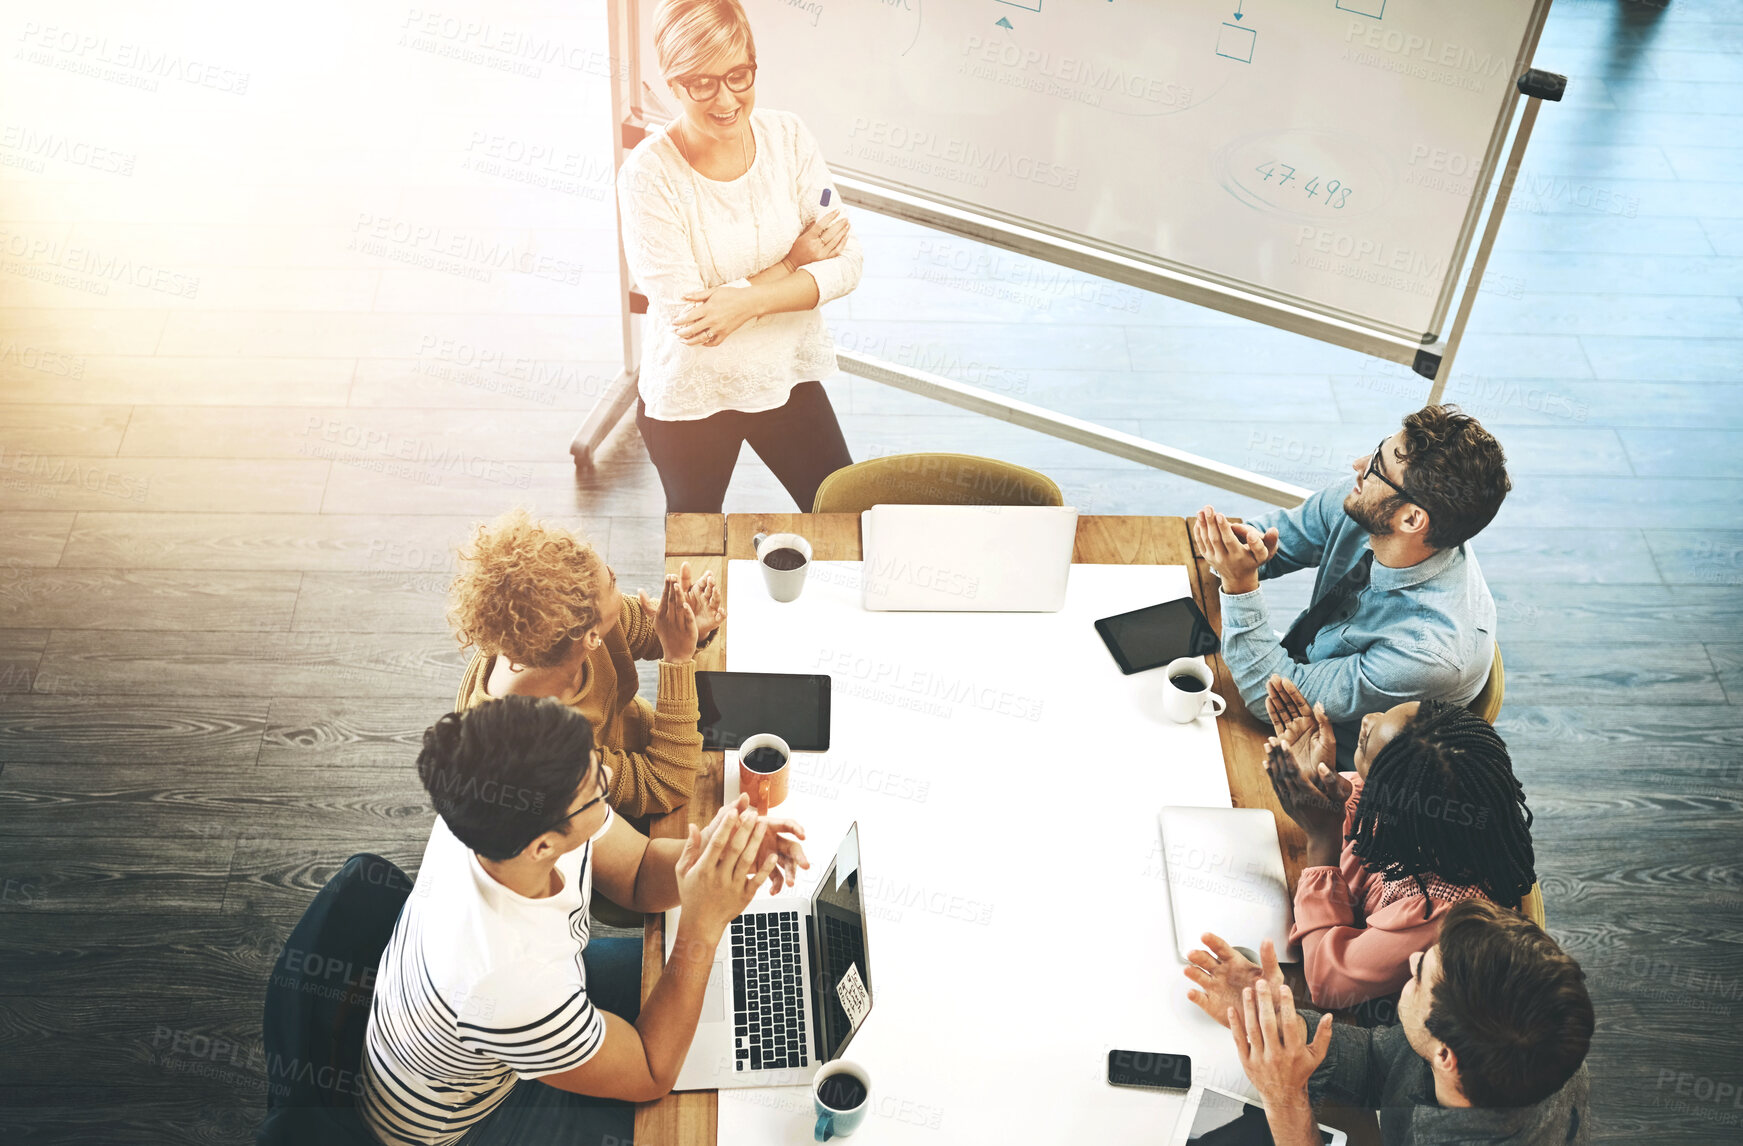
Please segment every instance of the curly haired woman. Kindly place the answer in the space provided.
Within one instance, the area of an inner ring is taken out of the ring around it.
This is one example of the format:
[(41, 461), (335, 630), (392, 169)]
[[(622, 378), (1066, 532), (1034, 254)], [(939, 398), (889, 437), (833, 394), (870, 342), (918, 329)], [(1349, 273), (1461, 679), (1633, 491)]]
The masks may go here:
[[(657, 605), (641, 590), (634, 596), (618, 592), (616, 577), (595, 550), (567, 530), (537, 522), (523, 510), (516, 510), (479, 529), (460, 555), (463, 568), (451, 587), (449, 618), (463, 647), (476, 647), (454, 705), (459, 712), (492, 699), (514, 695), (556, 698), (588, 718), (612, 775), (607, 801), (622, 815), (637, 817), (669, 812), (689, 801), (702, 760), (693, 660), (696, 649), (710, 641), (726, 614), (711, 572), (692, 582), (687, 564), (679, 575), (668, 575)], [(637, 659), (660, 661), (657, 703), (651, 706), (638, 696)]]
[(1437, 700), (1407, 702), (1362, 718), (1352, 774), (1337, 773), (1336, 734), (1322, 704), (1310, 707), (1292, 681), (1273, 675), (1268, 684), (1267, 705), (1276, 734), (1267, 741), (1267, 771), (1282, 810), (1302, 828), (1308, 842), (1295, 895), (1291, 942), (1302, 944), (1305, 975), (1315, 1004), (1334, 1009), (1394, 995), (1411, 976), (1411, 956), (1434, 946), (1444, 918), (1456, 903), (1477, 897), (1514, 909), (1535, 883), (1532, 817), (1503, 740), (1486, 721), (1462, 707)]

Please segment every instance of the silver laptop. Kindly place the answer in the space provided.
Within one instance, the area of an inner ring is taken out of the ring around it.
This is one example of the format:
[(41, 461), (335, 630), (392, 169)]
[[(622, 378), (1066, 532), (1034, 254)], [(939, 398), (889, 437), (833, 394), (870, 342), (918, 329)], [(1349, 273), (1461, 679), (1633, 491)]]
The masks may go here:
[[(819, 1066), (840, 1056), (871, 1008), (872, 995), (860, 877), (857, 823), (851, 827), (810, 899), (785, 895), (756, 901), (728, 927), (711, 969), (698, 1027), (674, 1090), (807, 1085)], [(666, 916), (666, 954), (670, 958), (681, 910), (673, 908)]]
[(1058, 611), (1064, 605), (1079, 512), (1072, 507), (912, 505), (875, 505), (863, 515), (862, 601), (864, 609), (876, 611)]
[(1272, 938), (1280, 962), (1300, 962), (1299, 949), (1290, 950), (1288, 940), (1292, 919), (1292, 900), (1284, 869), (1275, 818), (1269, 809), (1173, 806), (1161, 808), (1158, 819), (1178, 952), (1182, 960), (1202, 945), (1201, 936), (1209, 930), (1232, 945), (1250, 951), (1255, 962), (1263, 939)]

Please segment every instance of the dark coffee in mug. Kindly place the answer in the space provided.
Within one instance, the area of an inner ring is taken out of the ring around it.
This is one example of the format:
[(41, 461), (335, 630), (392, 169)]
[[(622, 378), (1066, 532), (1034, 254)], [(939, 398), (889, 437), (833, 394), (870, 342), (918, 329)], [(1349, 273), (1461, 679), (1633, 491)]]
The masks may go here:
[(865, 1100), (867, 1092), (862, 1082), (855, 1076), (845, 1073), (837, 1073), (826, 1078), (819, 1086), (818, 1096), (823, 1103), (832, 1110), (846, 1112), (855, 1109)]
[(752, 750), (743, 760), (744, 764), (754, 772), (767, 774), (778, 771), (786, 761), (786, 757), (774, 747), (763, 746)]
[(782, 547), (771, 551), (763, 557), (764, 562), (772, 569), (780, 571), (790, 571), (800, 569), (806, 562), (806, 558), (799, 550), (789, 547)]
[(1182, 674), (1170, 678), (1170, 683), (1175, 687), (1183, 692), (1194, 693), (1204, 691), (1206, 687), (1205, 683), (1198, 677), (1188, 674)]

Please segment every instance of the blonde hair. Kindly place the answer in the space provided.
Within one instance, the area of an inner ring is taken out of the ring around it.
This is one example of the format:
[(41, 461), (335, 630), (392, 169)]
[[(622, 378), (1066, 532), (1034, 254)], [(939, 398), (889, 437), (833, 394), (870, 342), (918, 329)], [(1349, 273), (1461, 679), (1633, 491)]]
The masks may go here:
[(603, 608), (616, 606), (602, 599), (613, 582), (612, 573), (594, 549), (567, 530), (538, 523), (523, 509), (511, 510), (489, 526), (478, 525), (469, 547), (458, 552), (463, 568), (450, 587), (449, 619), (462, 648), (475, 646), (485, 655), (504, 655), (517, 664), (548, 669), (563, 663), (579, 639), (600, 622)]
[(706, 61), (741, 49), (752, 64), (756, 61), (755, 45), (747, 15), (738, 0), (663, 0), (653, 17), (653, 31), (658, 63), (663, 77), (671, 81), (695, 71)]

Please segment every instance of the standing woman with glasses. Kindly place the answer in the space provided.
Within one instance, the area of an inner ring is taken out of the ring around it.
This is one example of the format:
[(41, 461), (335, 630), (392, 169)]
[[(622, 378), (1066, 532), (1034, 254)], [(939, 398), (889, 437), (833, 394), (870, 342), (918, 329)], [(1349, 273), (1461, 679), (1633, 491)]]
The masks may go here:
[(640, 368), (637, 422), (665, 490), (668, 512), (719, 512), (743, 441), (747, 441), (807, 513), (823, 479), (852, 460), (820, 379), (838, 370), (833, 343), (817, 308), (857, 287), (864, 256), (841, 213), (820, 204), (826, 188), (834, 202), (833, 181), (810, 133), (794, 113), (755, 108), (756, 55), (748, 20), (738, 0), (664, 0), (653, 18), (659, 67), (682, 113), (662, 130), (654, 130), (626, 159), (618, 175), (619, 212), (627, 265), (651, 303)]

